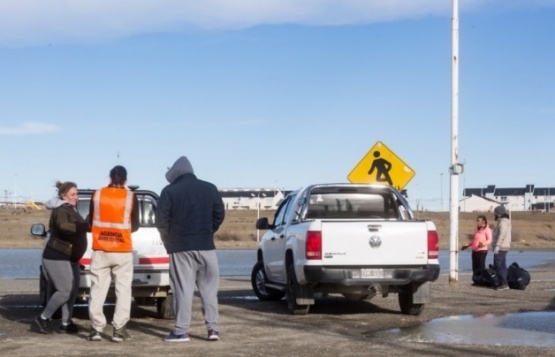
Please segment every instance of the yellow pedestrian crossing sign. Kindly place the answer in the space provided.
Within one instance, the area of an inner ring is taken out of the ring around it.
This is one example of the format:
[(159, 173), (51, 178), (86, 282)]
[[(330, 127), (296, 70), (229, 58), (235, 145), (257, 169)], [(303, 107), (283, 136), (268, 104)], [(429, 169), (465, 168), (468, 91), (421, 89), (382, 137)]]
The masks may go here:
[(347, 177), (350, 182), (355, 183), (379, 183), (392, 186), (401, 191), (415, 175), (415, 171), (394, 153), (382, 142), (378, 141), (368, 152), (352, 170)]

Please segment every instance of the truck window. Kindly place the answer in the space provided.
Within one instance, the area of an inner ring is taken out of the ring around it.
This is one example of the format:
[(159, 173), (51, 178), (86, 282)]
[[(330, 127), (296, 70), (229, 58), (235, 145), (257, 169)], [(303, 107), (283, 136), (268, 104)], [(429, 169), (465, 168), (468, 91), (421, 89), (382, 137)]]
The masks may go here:
[(291, 196), (282, 202), (282, 203), (279, 207), (275, 215), (274, 222), (275, 223), (273, 223), (275, 227), (279, 227), (285, 223), (285, 217), (287, 217), (290, 210), (291, 203), (293, 200)]
[(80, 215), (85, 219), (88, 219), (90, 204), (90, 198), (82, 199), (80, 198), (77, 203), (77, 210)]
[(155, 227), (155, 219), (156, 207), (154, 202), (152, 198), (147, 196), (138, 196), (140, 211), (140, 225), (147, 227)]
[(371, 219), (396, 219), (398, 215), (397, 207), (389, 194), (385, 192), (372, 193), (360, 192), (355, 193), (347, 192), (324, 192), (320, 193), (311, 193), (306, 217), (307, 219), (324, 218), (343, 218), (350, 219), (354, 218)]

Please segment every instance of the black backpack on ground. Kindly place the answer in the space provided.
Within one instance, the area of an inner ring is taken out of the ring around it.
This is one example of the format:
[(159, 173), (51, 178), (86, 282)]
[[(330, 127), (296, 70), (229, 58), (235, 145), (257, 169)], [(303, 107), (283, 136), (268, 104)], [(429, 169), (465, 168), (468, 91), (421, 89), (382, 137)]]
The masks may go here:
[(499, 286), (499, 279), (495, 271), (491, 268), (487, 268), (476, 271), (473, 275), (472, 279), (475, 285), (482, 286), (491, 287), (495, 288)]
[(531, 279), (529, 272), (522, 268), (514, 261), (508, 268), (507, 279), (509, 287), (513, 289), (525, 290), (529, 283)]

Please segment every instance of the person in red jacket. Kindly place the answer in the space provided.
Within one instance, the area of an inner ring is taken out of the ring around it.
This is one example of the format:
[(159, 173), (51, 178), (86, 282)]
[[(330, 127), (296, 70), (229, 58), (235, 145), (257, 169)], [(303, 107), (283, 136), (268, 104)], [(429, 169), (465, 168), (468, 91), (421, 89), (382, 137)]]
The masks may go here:
[(472, 241), (468, 243), (467, 247), (470, 247), (472, 250), (472, 269), (474, 274), (486, 268), (485, 264), (488, 248), (492, 241), (492, 232), (488, 225), (487, 219), (484, 215), (477, 216), (477, 229), (475, 233)]

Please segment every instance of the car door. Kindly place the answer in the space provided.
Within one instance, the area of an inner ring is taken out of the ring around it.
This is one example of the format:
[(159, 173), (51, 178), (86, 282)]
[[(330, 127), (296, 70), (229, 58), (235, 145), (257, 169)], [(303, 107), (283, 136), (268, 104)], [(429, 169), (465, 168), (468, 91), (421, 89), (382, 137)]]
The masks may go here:
[(287, 221), (288, 213), (294, 200), (294, 196), (289, 196), (279, 206), (274, 217), (273, 228), (266, 233), (263, 238), (265, 246), (264, 255), (265, 267), (267, 276), (270, 281), (285, 283), (285, 250)]

